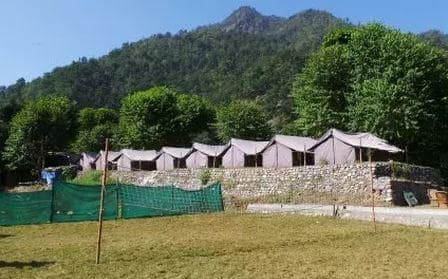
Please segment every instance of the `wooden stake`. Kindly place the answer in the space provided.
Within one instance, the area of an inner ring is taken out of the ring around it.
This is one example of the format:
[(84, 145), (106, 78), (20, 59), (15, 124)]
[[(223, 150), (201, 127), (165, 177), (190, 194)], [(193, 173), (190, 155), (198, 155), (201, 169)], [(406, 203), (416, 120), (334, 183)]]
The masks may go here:
[(98, 233), (96, 255), (96, 264), (99, 264), (100, 260), (101, 243), (102, 235), (103, 212), (104, 210), (104, 199), (106, 182), (107, 178), (108, 160), (109, 139), (107, 138), (106, 137), (105, 146), (105, 152), (104, 163), (102, 180), (101, 185), (100, 205), (99, 209), (98, 226)]
[(374, 228), (374, 232), (376, 232), (376, 225), (375, 208), (375, 195), (373, 187), (373, 181), (372, 164), (372, 151), (373, 150), (369, 149), (369, 166), (370, 170), (371, 186), (372, 204), (372, 220)]

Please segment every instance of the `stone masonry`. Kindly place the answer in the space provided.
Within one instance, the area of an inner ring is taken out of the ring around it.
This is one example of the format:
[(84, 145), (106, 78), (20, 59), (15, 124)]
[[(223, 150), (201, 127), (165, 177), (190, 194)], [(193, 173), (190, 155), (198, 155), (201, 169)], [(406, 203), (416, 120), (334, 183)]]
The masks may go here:
[(279, 195), (294, 191), (300, 191), (329, 192), (344, 195), (344, 194), (364, 196), (369, 193), (372, 184), (379, 196), (386, 200), (398, 199), (399, 204), (404, 203), (400, 198), (403, 190), (414, 191), (420, 200), (430, 200), (422, 196), (427, 195), (428, 189), (438, 189), (444, 184), (439, 171), (431, 168), (403, 164), (399, 166), (406, 166), (406, 171), (401, 171), (399, 178), (394, 176), (395, 163), (384, 162), (382, 163), (368, 163), (345, 165), (337, 165), (307, 166), (287, 168), (244, 168), (226, 169), (222, 168), (212, 169), (180, 169), (168, 171), (138, 171), (132, 172), (124, 171), (120, 172), (116, 171), (112, 172), (112, 177), (117, 179), (121, 182), (144, 186), (174, 185), (187, 189), (197, 189), (203, 187), (201, 179), (209, 177), (208, 182), (221, 181), (224, 195), (242, 198), (251, 198), (269, 195)]

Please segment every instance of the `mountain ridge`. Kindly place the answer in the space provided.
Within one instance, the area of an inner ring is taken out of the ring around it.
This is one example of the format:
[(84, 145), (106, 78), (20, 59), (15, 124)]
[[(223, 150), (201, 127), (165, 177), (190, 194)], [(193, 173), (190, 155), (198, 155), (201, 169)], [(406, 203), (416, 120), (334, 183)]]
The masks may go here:
[[(19, 79), (17, 83), (1, 89), (0, 105), (11, 101), (20, 102), (48, 95), (66, 95), (78, 103), (79, 108), (88, 107), (104, 107), (119, 108), (123, 97), (133, 92), (146, 89), (153, 86), (166, 85), (186, 93), (199, 94), (218, 104), (227, 102), (234, 99), (258, 99), (265, 104), (272, 117), (291, 118), (293, 112), (292, 103), (289, 94), (293, 80), (303, 66), (308, 56), (320, 47), (325, 34), (334, 29), (343, 26), (352, 26), (350, 22), (336, 17), (327, 11), (310, 9), (299, 12), (289, 17), (265, 16), (252, 7), (242, 6), (220, 22), (206, 26), (199, 27), (188, 32), (182, 30), (176, 34), (156, 34), (136, 42), (127, 43), (98, 58), (82, 58), (68, 65), (57, 67), (50, 72), (29, 82)], [(431, 37), (433, 44), (444, 40), (443, 33), (433, 32), (423, 38)]]

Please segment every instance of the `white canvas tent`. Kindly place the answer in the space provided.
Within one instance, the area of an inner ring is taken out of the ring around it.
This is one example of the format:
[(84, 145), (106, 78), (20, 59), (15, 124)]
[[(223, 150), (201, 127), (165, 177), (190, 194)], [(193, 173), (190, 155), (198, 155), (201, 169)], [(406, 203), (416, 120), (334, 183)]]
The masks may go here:
[(311, 138), (305, 137), (292, 136), (280, 135), (275, 135), (263, 151), (263, 166), (275, 168), (276, 167), (288, 167), (306, 165), (310, 165), (314, 164), (314, 154), (306, 150), (313, 146), (317, 141)]
[(241, 167), (262, 166), (262, 152), (267, 145), (268, 145), (269, 141), (252, 141), (232, 138), (228, 144), (228, 147), (223, 155), (222, 162), (223, 166), (229, 168)]
[[(116, 169), (116, 162), (114, 162), (116, 159), (117, 158), (120, 156), (121, 152), (117, 151), (109, 151), (108, 154), (108, 163), (109, 169)], [(105, 161), (104, 155), (105, 157), (105, 151), (100, 151), (94, 162), (97, 170), (103, 170)]]
[(191, 154), (186, 158), (186, 164), (188, 168), (193, 168), (214, 167), (219, 167), (222, 163), (222, 154), (226, 149), (228, 145), (210, 145), (199, 143), (194, 143), (193, 145)]
[(160, 155), (157, 151), (153, 150), (140, 150), (122, 149), (119, 157), (114, 160), (117, 164), (117, 170), (122, 171), (127, 171), (148, 170), (146, 171), (156, 170), (156, 160)]
[(97, 154), (92, 152), (83, 152), (79, 161), (79, 164), (82, 170), (82, 171), (86, 171), (94, 169), (96, 169), (96, 166), (95, 161), (97, 157)]
[(380, 160), (385, 159), (389, 153), (395, 153), (402, 152), (402, 150), (387, 143), (386, 140), (379, 138), (372, 134), (368, 133), (359, 133), (353, 134), (345, 133), (336, 129), (330, 129), (325, 133), (317, 143), (308, 150), (314, 152), (316, 164), (322, 163), (335, 164), (349, 164), (358, 161), (362, 161), (362, 151), (369, 149), (375, 152), (372, 154), (383, 155), (376, 157)]
[(160, 152), (160, 156), (157, 158), (156, 163), (157, 170), (170, 170), (176, 168), (186, 168), (186, 157), (192, 152), (191, 148), (166, 147), (165, 147), (163, 147)]

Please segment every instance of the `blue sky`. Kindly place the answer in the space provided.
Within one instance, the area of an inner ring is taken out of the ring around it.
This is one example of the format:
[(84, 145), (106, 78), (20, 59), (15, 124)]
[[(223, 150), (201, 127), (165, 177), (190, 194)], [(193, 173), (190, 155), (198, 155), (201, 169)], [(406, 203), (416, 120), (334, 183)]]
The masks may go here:
[(229, 0), (54, 0), (0, 0), (0, 85), (9, 85), (22, 76), (28, 81), (50, 71), (55, 67), (65, 65), (81, 57), (96, 57), (106, 54), (114, 48), (120, 47), (122, 43), (135, 41), (155, 33), (176, 32), (181, 29), (188, 29), (220, 21), (241, 5), (251, 5), (264, 14), (288, 17), (299, 11), (310, 8), (326, 10), (341, 18), (346, 18), (355, 23), (363, 23), (371, 21), (378, 21), (405, 31), (419, 32), (431, 29), (438, 29), (448, 33), (448, 1), (444, 0), (409, 1), (395, 0), (358, 1), (354, 0), (268, 0), (251, 1)]

